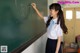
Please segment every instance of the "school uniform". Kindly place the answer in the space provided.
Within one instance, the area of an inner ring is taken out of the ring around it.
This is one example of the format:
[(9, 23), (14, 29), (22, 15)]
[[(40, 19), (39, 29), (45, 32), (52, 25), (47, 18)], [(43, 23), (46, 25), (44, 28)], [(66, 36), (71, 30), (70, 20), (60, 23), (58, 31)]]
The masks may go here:
[[(56, 19), (52, 19), (50, 22), (50, 24), (47, 29), (47, 37), (48, 37), (46, 45), (46, 49), (45, 53), (55, 53), (57, 44), (58, 38), (59, 36), (63, 36), (63, 32), (60, 26), (60, 22), (58, 25), (57, 22), (58, 18), (54, 18)], [(47, 23), (48, 17), (44, 17), (44, 22)], [(62, 53), (61, 46), (60, 44), (59, 52), (57, 53)]]

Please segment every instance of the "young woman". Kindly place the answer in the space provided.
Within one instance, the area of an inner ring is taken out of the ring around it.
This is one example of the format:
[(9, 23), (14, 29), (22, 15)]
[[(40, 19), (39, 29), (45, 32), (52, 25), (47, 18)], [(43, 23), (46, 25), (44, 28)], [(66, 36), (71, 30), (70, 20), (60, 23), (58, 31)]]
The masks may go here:
[(63, 13), (63, 10), (62, 12), (60, 4), (56, 3), (51, 4), (49, 7), (50, 11), (50, 15), (46, 17), (45, 17), (41, 14), (37, 8), (35, 3), (33, 3), (31, 4), (34, 9), (41, 18), (44, 19), (45, 24), (46, 22), (47, 31), (48, 39), (47, 40), (46, 49), (45, 53), (62, 53), (61, 46), (61, 39), (63, 38), (61, 38), (63, 35), (64, 32), (66, 35), (68, 30), (65, 24)]

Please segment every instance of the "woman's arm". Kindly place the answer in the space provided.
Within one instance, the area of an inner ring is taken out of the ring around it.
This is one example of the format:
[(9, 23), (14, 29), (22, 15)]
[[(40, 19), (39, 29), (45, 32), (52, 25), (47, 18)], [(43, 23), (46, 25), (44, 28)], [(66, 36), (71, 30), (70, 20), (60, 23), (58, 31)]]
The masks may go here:
[(31, 4), (34, 9), (39, 16), (43, 19), (44, 18), (42, 14), (41, 14), (37, 8), (35, 3), (33, 3)]
[(58, 40), (56, 50), (56, 52), (54, 53), (58, 53), (60, 48), (61, 42), (62, 37), (60, 36), (59, 35)]

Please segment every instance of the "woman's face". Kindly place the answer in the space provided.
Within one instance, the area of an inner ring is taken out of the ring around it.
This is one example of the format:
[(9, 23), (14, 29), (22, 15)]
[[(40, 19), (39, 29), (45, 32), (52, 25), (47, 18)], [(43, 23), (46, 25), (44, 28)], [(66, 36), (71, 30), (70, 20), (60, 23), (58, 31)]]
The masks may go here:
[(50, 16), (53, 17), (57, 16), (58, 13), (59, 12), (53, 9), (51, 9), (50, 12)]

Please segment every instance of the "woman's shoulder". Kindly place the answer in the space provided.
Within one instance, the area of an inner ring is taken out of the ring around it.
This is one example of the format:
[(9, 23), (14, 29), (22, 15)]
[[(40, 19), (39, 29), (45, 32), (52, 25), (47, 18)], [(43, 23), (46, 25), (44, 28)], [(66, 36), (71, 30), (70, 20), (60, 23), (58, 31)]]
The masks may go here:
[(44, 22), (46, 23), (48, 19), (48, 16), (44, 16)]
[(48, 19), (48, 16), (44, 16), (44, 19)]
[(60, 22), (58, 25), (57, 23), (57, 28), (60, 29), (61, 29)]

